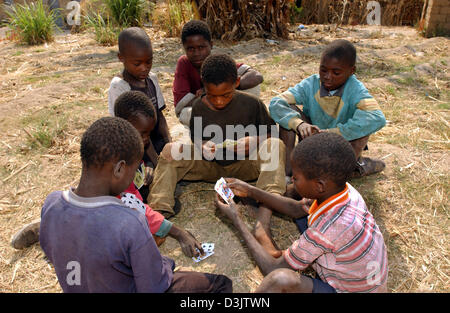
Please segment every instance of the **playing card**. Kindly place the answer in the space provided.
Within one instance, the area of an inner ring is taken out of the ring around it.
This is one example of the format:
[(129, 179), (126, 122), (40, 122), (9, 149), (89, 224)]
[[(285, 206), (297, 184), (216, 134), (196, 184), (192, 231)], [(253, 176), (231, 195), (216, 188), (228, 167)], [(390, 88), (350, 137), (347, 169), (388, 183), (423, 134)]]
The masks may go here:
[(235, 146), (239, 143), (238, 142), (230, 139), (227, 139), (221, 143), (217, 144), (216, 143), (216, 148), (219, 149), (225, 149), (227, 147), (231, 146)]
[(201, 255), (197, 257), (192, 257), (193, 261), (197, 263), (201, 261), (214, 254), (214, 251), (210, 251), (212, 252), (205, 252), (205, 254), (203, 255)]
[(145, 179), (146, 174), (145, 167), (144, 163), (141, 163), (139, 167), (136, 171), (135, 176), (133, 181), (137, 189), (139, 189), (144, 185)]
[(214, 243), (203, 243), (202, 246), (203, 251), (206, 252), (212, 252), (214, 249)]
[(227, 188), (227, 184), (224, 178), (222, 177), (216, 182), (215, 187), (216, 192), (222, 197), (227, 204), (230, 204), (231, 200), (233, 199), (234, 195), (232, 191), (228, 186)]
[(138, 210), (139, 211), (144, 214), (145, 214), (146, 209), (144, 203), (133, 194), (129, 193), (122, 193), (121, 196), (121, 200), (127, 207)]

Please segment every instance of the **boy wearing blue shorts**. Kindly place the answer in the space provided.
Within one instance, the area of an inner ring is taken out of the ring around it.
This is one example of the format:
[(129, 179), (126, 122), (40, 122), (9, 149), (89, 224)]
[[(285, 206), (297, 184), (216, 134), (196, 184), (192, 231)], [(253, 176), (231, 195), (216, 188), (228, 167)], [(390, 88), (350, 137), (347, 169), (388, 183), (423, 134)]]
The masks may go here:
[[(293, 199), (266, 192), (237, 179), (227, 178), (228, 187), (238, 196), (251, 198), (273, 210), (293, 218), (301, 234), (299, 238), (278, 257), (274, 257), (265, 250), (250, 232), (240, 217), (235, 203), (225, 204), (217, 196), (216, 205), (233, 223), (243, 238), (250, 252), (265, 277), (255, 292), (293, 292), (318, 293), (351, 292), (387, 292), (388, 265), (386, 248), (382, 234), (360, 194), (347, 182), (354, 169), (356, 159), (351, 145), (342, 136), (332, 133), (321, 133), (305, 138), (296, 146), (290, 158), (292, 166), (294, 188), (303, 199), (298, 201)], [(304, 270), (309, 267), (315, 270), (317, 279), (295, 272)]]

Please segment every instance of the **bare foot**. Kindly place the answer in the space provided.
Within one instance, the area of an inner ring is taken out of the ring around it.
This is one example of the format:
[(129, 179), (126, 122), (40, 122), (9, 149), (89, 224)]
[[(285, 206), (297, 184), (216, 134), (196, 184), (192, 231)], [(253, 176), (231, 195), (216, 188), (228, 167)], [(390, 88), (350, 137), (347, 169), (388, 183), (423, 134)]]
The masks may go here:
[(257, 223), (253, 232), (255, 237), (258, 241), (269, 254), (276, 258), (280, 257), (282, 255), (282, 251), (276, 248), (272, 239), (268, 232), (262, 227), (260, 223)]

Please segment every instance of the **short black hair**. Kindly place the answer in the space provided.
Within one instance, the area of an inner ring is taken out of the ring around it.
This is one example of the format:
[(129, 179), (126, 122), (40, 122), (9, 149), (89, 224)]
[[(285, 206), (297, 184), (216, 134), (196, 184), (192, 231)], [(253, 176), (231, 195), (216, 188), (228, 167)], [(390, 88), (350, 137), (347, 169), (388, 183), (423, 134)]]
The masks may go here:
[(139, 91), (129, 91), (121, 94), (116, 100), (114, 106), (114, 115), (121, 118), (125, 119), (129, 121), (133, 121), (139, 114), (141, 114), (154, 120), (156, 115), (155, 109), (151, 101), (143, 92)]
[(356, 49), (354, 45), (350, 42), (343, 39), (339, 39), (332, 42), (326, 46), (322, 54), (322, 59), (326, 57), (331, 58), (336, 58), (337, 60), (345, 62), (348, 66), (354, 66), (356, 63)]
[(82, 137), (80, 145), (80, 153), (83, 166), (87, 168), (94, 167), (99, 168), (104, 166), (106, 162), (125, 160), (126, 164), (131, 164), (143, 156), (144, 149), (141, 137), (137, 130), (133, 126), (132, 124), (124, 119), (116, 117), (103, 117), (94, 122), (85, 132)]
[(334, 182), (337, 186), (344, 187), (350, 176), (356, 168), (356, 157), (353, 149), (350, 143), (341, 135), (329, 132), (322, 132), (324, 133), (315, 134), (304, 139), (299, 142), (294, 149), (292, 156), (292, 165), (300, 169), (302, 173), (307, 179), (326, 178)]
[(216, 85), (226, 82), (232, 83), (236, 82), (238, 77), (236, 65), (235, 61), (229, 56), (225, 54), (210, 54), (204, 61), (201, 68), (201, 77), (204, 84), (208, 83), (212, 83)]
[(126, 54), (126, 52), (130, 47), (146, 49), (152, 49), (151, 41), (144, 29), (137, 27), (131, 27), (125, 29), (121, 31), (118, 37), (118, 42), (119, 52), (122, 54)]
[(181, 36), (182, 43), (184, 44), (189, 36), (198, 35), (199, 35), (203, 36), (206, 41), (211, 42), (211, 33), (209, 27), (207, 23), (201, 20), (191, 20), (184, 25), (182, 29)]

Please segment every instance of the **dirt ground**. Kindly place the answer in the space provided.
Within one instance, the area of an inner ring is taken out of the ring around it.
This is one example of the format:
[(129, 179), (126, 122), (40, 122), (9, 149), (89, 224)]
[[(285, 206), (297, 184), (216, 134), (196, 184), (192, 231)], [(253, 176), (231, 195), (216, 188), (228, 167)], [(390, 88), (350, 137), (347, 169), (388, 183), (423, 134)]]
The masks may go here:
[[(263, 39), (232, 43), (214, 42), (213, 52), (225, 52), (259, 70), (264, 76), (262, 99), (267, 105), (272, 97), (318, 71), (320, 52), (326, 44), (336, 38), (344, 38), (352, 41), (358, 49), (357, 74), (380, 104), (388, 121), (387, 126), (370, 138), (368, 156), (382, 158), (387, 164), (386, 170), (380, 174), (350, 182), (362, 193), (382, 232), (388, 249), (389, 271), (389, 292), (450, 292), (449, 229), (449, 193), (450, 45), (449, 38), (423, 38), (411, 27), (342, 27), (310, 25), (302, 33), (291, 33), (291, 39), (270, 43)], [(39, 46), (23, 46), (4, 40), (0, 40), (0, 111), (0, 287), (0, 292), (61, 292), (54, 270), (38, 244), (19, 252), (10, 246), (11, 236), (25, 224), (39, 217), (44, 199), (50, 192), (76, 186), (80, 175), (79, 144), (82, 133), (95, 119), (107, 115), (107, 88), (112, 77), (122, 69), (116, 56), (117, 48), (97, 46), (92, 33), (58, 35), (54, 42)], [(175, 259), (177, 266), (187, 269), (226, 274), (234, 281), (234, 292), (253, 292), (263, 278), (235, 229), (215, 211), (213, 184), (194, 183), (183, 187), (181, 213), (172, 220), (191, 231), (201, 242), (215, 242), (215, 255), (197, 264), (183, 255), (177, 242), (170, 238), (160, 247), (163, 254)], [(166, 117), (172, 130), (176, 130), (178, 123), (174, 113), (171, 89), (176, 61), (183, 53), (179, 38), (165, 38), (164, 34), (152, 28), (147, 28), (154, 50), (153, 72), (157, 73), (167, 105)], [(272, 232), (280, 248), (287, 248), (299, 235), (291, 220), (276, 215), (273, 219)], [(252, 210), (247, 210), (245, 216), (248, 226), (253, 226)]]

